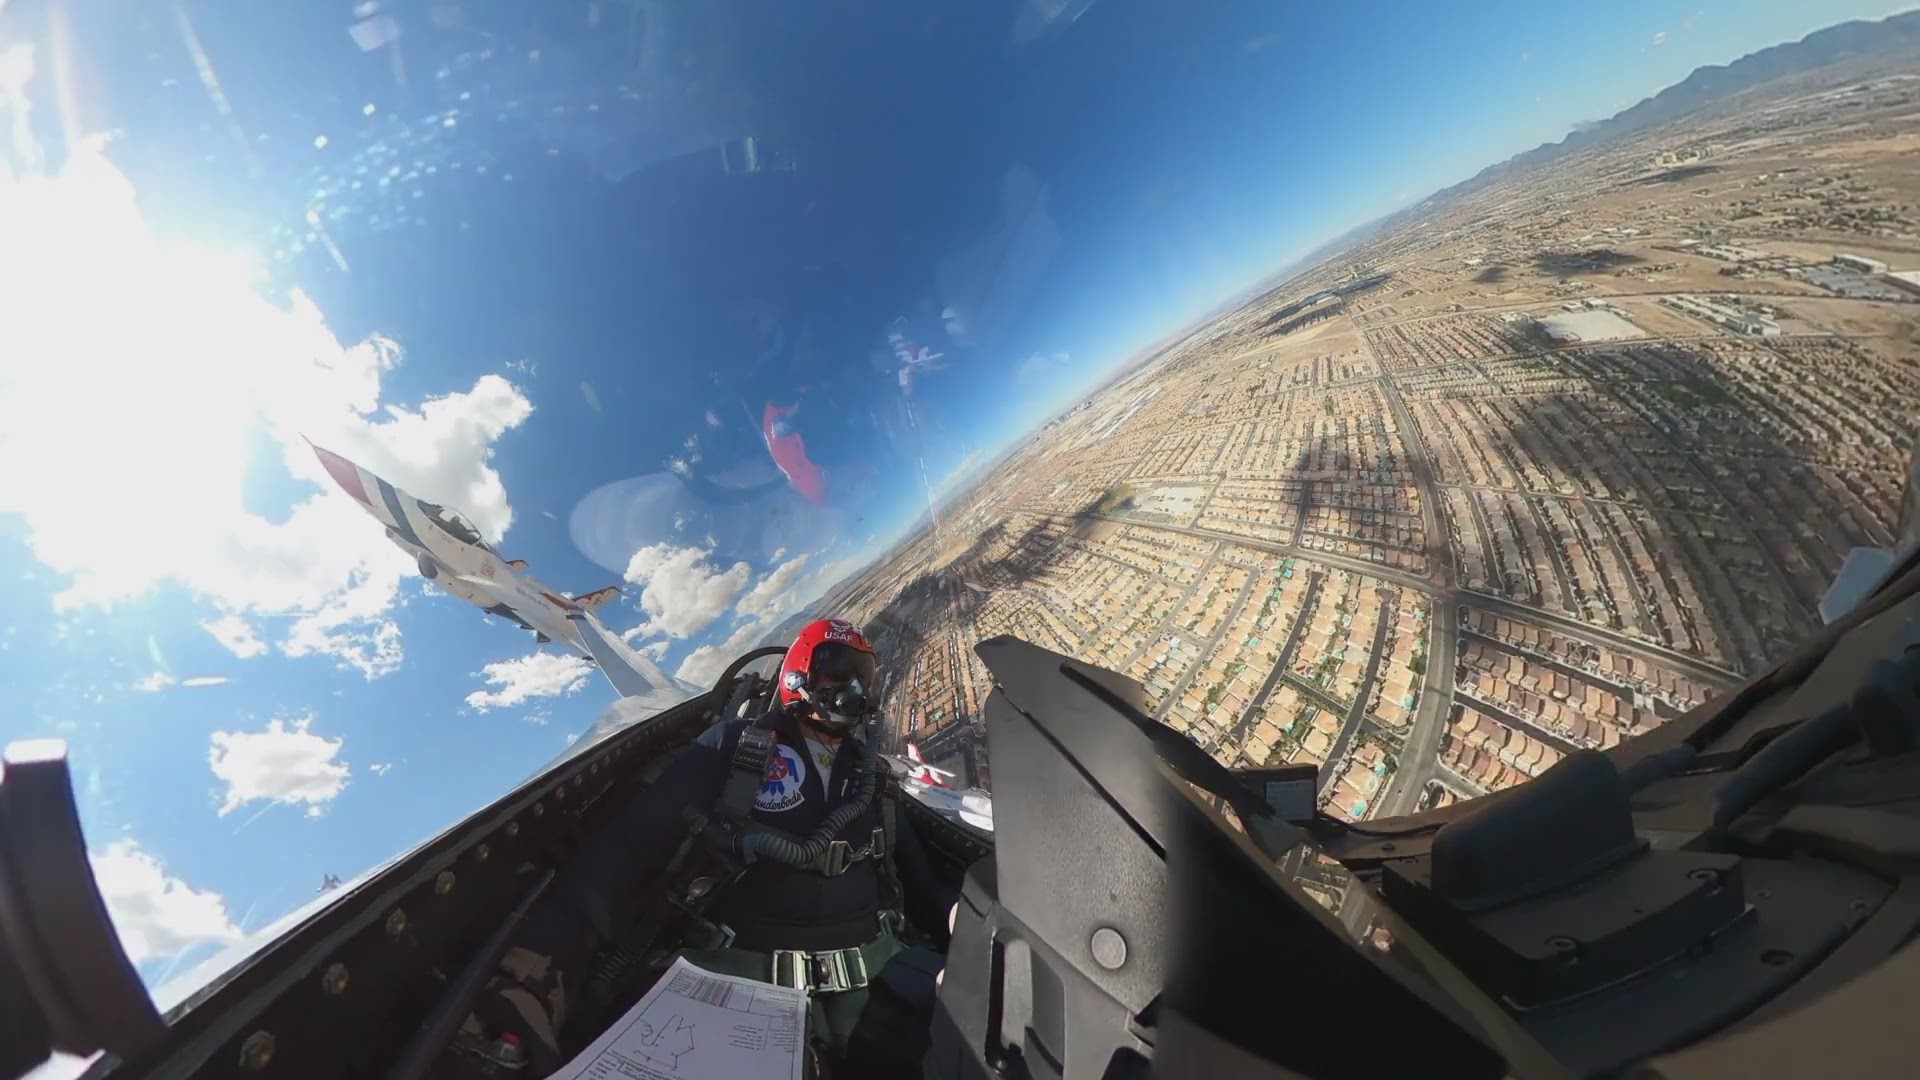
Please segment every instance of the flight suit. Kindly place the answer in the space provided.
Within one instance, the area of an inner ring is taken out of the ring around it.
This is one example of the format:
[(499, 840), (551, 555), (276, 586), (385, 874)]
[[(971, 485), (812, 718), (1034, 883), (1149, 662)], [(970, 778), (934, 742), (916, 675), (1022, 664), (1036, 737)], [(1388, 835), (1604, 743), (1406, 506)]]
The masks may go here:
[[(844, 872), (829, 875), (765, 860), (748, 865), (742, 878), (721, 888), (704, 914), (707, 921), (733, 936), (727, 947), (686, 949), (688, 961), (717, 972), (769, 980), (767, 961), (773, 950), (861, 950), (871, 982), (888, 987), (872, 1010), (869, 988), (813, 994), (811, 1036), (833, 1058), (846, 1052), (850, 1039), (866, 1053), (916, 1063), (926, 1040), (937, 955), (923, 948), (893, 962), (904, 948), (895, 934), (902, 909), (915, 925), (942, 937), (958, 887), (938, 879), (905, 815), (896, 813), (892, 856), (898, 882), (877, 857), (849, 862)], [(586, 844), (520, 926), (501, 964), (505, 976), (490, 991), (517, 1011), (527, 1032), (557, 1056), (557, 1029), (597, 950), (620, 941), (664, 885), (658, 880), (687, 833), (684, 810), (712, 811), (731, 773), (736, 746), (747, 722), (718, 725), (675, 756), (654, 785), (634, 798)], [(750, 814), (752, 821), (804, 838), (857, 790), (864, 743), (843, 739), (828, 777), (804, 745), (802, 724), (789, 711), (777, 710), (757, 722), (777, 737)], [(865, 847), (885, 825), (879, 793), (838, 835), (855, 848)], [(854, 1033), (865, 1013), (869, 1022), (906, 1030)]]

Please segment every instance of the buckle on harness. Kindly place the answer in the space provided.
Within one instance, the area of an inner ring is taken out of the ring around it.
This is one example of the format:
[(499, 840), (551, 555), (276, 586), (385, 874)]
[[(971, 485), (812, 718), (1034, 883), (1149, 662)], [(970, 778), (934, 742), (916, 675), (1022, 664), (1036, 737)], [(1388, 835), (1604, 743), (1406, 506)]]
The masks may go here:
[(830, 842), (824, 854), (824, 866), (820, 872), (827, 876), (838, 876), (844, 873), (854, 860), (854, 854), (850, 844), (844, 840), (837, 839)]
[(798, 990), (823, 993), (835, 993), (864, 988), (869, 984), (869, 975), (862, 952), (858, 947), (811, 954), (793, 950), (775, 950), (772, 954), (772, 980), (775, 985)]

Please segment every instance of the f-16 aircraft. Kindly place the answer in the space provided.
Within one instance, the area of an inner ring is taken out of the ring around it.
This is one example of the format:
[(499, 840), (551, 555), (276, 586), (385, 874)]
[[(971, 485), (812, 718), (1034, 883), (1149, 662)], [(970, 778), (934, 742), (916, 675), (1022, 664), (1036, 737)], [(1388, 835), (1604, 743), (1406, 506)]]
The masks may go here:
[(939, 369), (945, 366), (939, 363), (946, 355), (929, 346), (918, 344), (907, 337), (901, 328), (905, 320), (898, 320), (887, 335), (890, 348), (901, 365), (898, 370), (899, 385), (904, 390), (911, 391), (914, 378), (920, 373)]
[(384, 527), (388, 538), (415, 560), (422, 576), (490, 615), (498, 616), (533, 632), (538, 644), (557, 643), (595, 664), (624, 697), (679, 687), (655, 663), (625, 646), (593, 613), (622, 590), (615, 585), (571, 596), (547, 587), (530, 574), (526, 560), (504, 558), (458, 510), (414, 497), (344, 457), (310, 442), (323, 467), (338, 485)]
[(931, 786), (943, 788), (952, 787), (945, 781), (955, 777), (954, 772), (936, 768), (926, 763), (916, 743), (909, 742), (906, 746), (907, 758), (911, 766), (908, 778)]
[(916, 743), (908, 742), (905, 758), (887, 756), (904, 791), (930, 809), (949, 819), (988, 833), (994, 830), (991, 794), (978, 788), (956, 789), (948, 782), (956, 777), (953, 772), (931, 766), (924, 759)]

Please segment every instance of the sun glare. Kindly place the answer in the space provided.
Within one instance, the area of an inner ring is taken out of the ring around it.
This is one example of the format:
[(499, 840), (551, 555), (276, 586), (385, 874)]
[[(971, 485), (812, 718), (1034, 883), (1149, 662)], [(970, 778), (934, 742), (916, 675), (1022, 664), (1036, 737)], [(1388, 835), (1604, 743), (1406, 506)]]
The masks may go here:
[[(262, 280), (243, 252), (205, 250), (160, 238), (143, 217), (134, 187), (97, 145), (83, 148), (57, 171), (0, 177), (0, 357), (0, 507), (28, 514), (39, 547), (67, 552), (78, 565), (101, 567), (129, 561), (88, 557), (95, 546), (124, 551), (136, 527), (143, 546), (196, 541), (199, 529), (145, 529), (140, 525), (229, 518), (241, 505), (250, 444), (262, 423), (281, 429), (338, 427), (344, 411), (365, 411), (377, 403), (379, 371), (391, 358), (341, 348), (312, 304), (297, 293), (277, 303), (261, 293)], [(127, 579), (76, 583), (98, 600), (139, 592), (149, 578), (135, 559)]]

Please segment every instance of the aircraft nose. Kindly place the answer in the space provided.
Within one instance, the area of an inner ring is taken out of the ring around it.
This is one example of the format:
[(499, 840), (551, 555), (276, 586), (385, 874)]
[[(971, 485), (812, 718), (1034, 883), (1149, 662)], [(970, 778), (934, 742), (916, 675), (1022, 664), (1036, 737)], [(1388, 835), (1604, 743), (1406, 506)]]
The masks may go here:
[(345, 492), (365, 505), (372, 506), (371, 501), (367, 494), (359, 467), (347, 459), (313, 443), (309, 442), (327, 472)]

